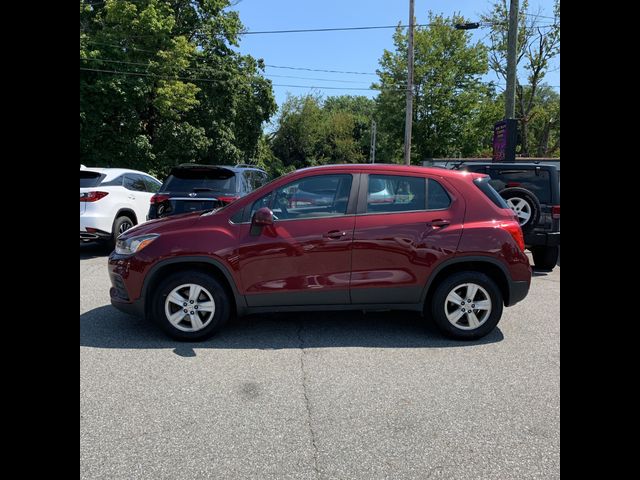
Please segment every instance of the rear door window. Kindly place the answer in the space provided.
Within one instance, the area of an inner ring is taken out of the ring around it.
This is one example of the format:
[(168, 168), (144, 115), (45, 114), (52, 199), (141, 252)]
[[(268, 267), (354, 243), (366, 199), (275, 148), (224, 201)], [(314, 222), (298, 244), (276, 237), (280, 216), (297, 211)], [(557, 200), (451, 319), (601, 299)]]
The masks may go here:
[(129, 190), (136, 191), (146, 191), (146, 186), (144, 180), (142, 176), (137, 174), (126, 174), (124, 178), (124, 187)]
[(449, 196), (443, 186), (437, 181), (433, 179), (429, 178), (427, 186), (428, 193), (427, 194), (427, 210), (439, 210), (446, 209), (450, 206), (451, 200)]
[(367, 213), (381, 213), (411, 211), (422, 210), (426, 210), (426, 182), (424, 177), (419, 177), (392, 175), (370, 175), (368, 183)]

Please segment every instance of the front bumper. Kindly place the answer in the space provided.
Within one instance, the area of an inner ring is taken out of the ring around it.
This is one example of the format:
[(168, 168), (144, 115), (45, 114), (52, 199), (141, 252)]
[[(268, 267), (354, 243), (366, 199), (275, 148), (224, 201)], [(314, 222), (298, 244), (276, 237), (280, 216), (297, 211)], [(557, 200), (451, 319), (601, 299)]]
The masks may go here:
[(133, 316), (140, 317), (144, 317), (144, 303), (142, 299), (137, 300), (132, 302), (125, 301), (116, 297), (111, 296), (111, 303), (114, 307), (123, 312)]
[(109, 257), (107, 266), (111, 285), (109, 292), (112, 305), (123, 312), (136, 316), (143, 317), (145, 313), (145, 303), (144, 298), (141, 294), (139, 287), (142, 283), (143, 276), (144, 274), (140, 264), (136, 262), (135, 257), (130, 257), (122, 256), (112, 252)]
[(124, 282), (121, 276), (110, 270), (110, 279), (112, 285), (109, 292), (112, 305), (118, 309), (128, 314), (141, 317), (144, 316), (144, 302), (143, 298), (139, 298), (135, 301), (131, 301)]

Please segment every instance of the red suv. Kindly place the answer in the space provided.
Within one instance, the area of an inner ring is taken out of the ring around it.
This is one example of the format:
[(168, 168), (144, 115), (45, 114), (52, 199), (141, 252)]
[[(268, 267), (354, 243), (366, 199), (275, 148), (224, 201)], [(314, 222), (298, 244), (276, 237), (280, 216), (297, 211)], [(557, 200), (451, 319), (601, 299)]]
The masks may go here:
[(431, 168), (376, 164), (311, 167), (285, 175), (220, 209), (176, 216), (141, 224), (121, 234), (109, 259), (111, 303), (121, 310), (154, 319), (172, 338), (195, 341), (212, 335), (233, 315), (273, 311), (400, 309), (425, 312), (447, 336), (464, 339), (480, 338), (495, 329), (504, 308), (524, 299), (530, 287), (531, 269), (524, 248), (522, 232), (513, 212), (490, 185), (488, 175)]

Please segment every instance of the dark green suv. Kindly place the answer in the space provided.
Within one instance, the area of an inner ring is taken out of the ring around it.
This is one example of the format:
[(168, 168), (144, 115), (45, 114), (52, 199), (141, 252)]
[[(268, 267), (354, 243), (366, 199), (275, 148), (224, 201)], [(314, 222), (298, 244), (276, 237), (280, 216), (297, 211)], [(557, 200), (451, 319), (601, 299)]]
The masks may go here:
[(554, 165), (537, 163), (474, 163), (462, 163), (455, 168), (468, 171), (488, 174), (491, 178), (490, 183), (500, 194), (515, 212), (523, 232), (526, 246), (532, 252), (535, 268), (542, 270), (552, 270), (556, 265), (558, 260), (560, 240), (560, 172), (558, 167)]

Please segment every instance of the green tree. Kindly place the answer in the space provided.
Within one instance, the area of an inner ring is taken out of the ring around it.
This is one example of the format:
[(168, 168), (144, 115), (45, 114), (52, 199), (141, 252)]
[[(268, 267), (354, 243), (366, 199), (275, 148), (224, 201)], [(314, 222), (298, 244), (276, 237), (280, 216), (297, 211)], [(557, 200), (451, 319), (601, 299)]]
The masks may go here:
[(323, 133), (323, 114), (321, 106), (321, 100), (318, 96), (306, 95), (298, 97), (289, 95), (281, 107), (281, 112), (277, 121), (277, 127), (272, 142), (273, 153), (281, 160), (286, 167), (292, 166), (297, 169), (324, 163), (318, 156), (318, 146), (322, 143)]
[(270, 178), (276, 178), (296, 169), (293, 165), (285, 166), (281, 159), (274, 154), (271, 145), (273, 139), (273, 135), (263, 134), (259, 141), (256, 155), (252, 163), (266, 171), (269, 175)]
[(84, 0), (80, 4), (80, 162), (92, 165), (134, 167), (162, 175), (173, 165), (182, 162), (195, 162), (228, 164), (247, 161), (256, 156), (262, 133), (262, 126), (276, 111), (271, 84), (262, 74), (264, 67), (263, 62), (237, 52), (239, 34), (243, 28), (237, 13), (229, 10), (230, 0), (108, 0), (92, 5)]
[(376, 104), (368, 98), (351, 96), (330, 97), (324, 100), (318, 96), (307, 95), (298, 97), (289, 96), (283, 105), (271, 143), (274, 153), (282, 162), (285, 167), (292, 166), (296, 168), (333, 163), (360, 163), (367, 160), (370, 140), (370, 125)]
[(343, 161), (349, 163), (356, 161), (368, 160), (371, 142), (371, 124), (374, 119), (376, 110), (376, 105), (375, 100), (362, 96), (343, 95), (339, 96), (328, 97), (324, 102), (324, 108), (327, 112), (332, 113), (340, 112), (349, 117), (351, 136), (353, 140), (353, 144), (350, 148), (353, 153), (350, 155), (341, 157)]
[(543, 85), (538, 88), (536, 94), (535, 106), (530, 115), (531, 119), (528, 126), (531, 139), (535, 140), (536, 143), (530, 147), (535, 149), (535, 157), (559, 156), (560, 142), (560, 94), (551, 88)]
[[(539, 95), (538, 91), (542, 86), (550, 61), (560, 53), (560, 0), (554, 1), (553, 19), (546, 19), (540, 16), (542, 11), (532, 15), (528, 14), (529, 4), (528, 0), (524, 0), (520, 3), (516, 63), (526, 71), (526, 84), (521, 84), (519, 73), (516, 79), (516, 116), (519, 124), (520, 154), (524, 157), (541, 151), (539, 147), (542, 139), (535, 136), (536, 131), (540, 135), (544, 130), (537, 128), (532, 129), (531, 125), (539, 114), (547, 117), (550, 113), (541, 108), (539, 102), (546, 98), (546, 94)], [(492, 4), (491, 10), (482, 16), (482, 20), (493, 24), (490, 36), (490, 67), (500, 77), (506, 80), (506, 65), (508, 26), (508, 8), (506, 0), (498, 0)]]
[[(439, 156), (467, 156), (476, 152), (487, 135), (477, 120), (482, 115), (487, 116), (486, 104), (492, 100), (492, 87), (483, 83), (479, 78), (488, 71), (488, 59), (487, 48), (479, 42), (471, 45), (471, 36), (468, 32), (454, 29), (453, 24), (466, 22), (464, 18), (456, 16), (451, 19), (429, 13), (429, 26), (416, 28), (414, 34), (414, 117), (412, 141), (412, 162)], [(373, 86), (382, 90), (377, 100), (377, 118), (380, 127), (379, 158), (384, 161), (402, 162), (406, 104), (406, 82), (408, 38), (403, 28), (398, 27), (394, 35), (395, 52), (385, 50), (380, 60), (379, 81)]]

